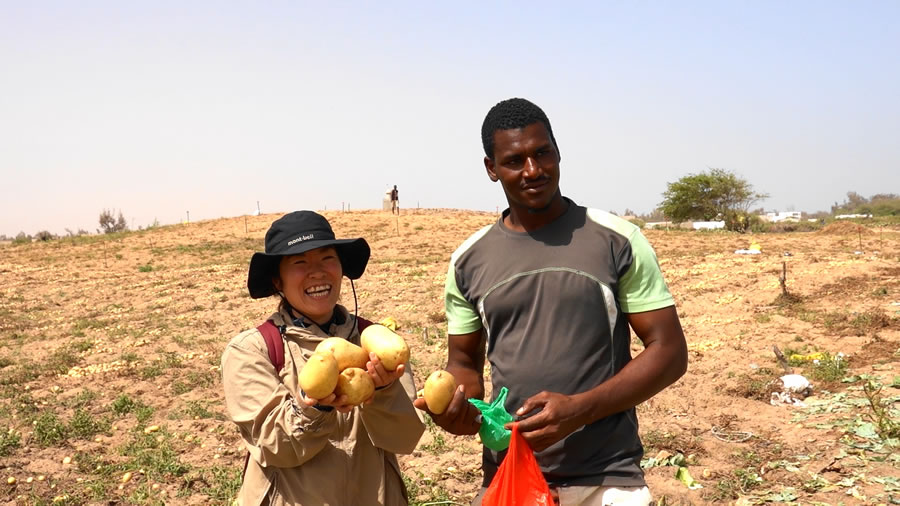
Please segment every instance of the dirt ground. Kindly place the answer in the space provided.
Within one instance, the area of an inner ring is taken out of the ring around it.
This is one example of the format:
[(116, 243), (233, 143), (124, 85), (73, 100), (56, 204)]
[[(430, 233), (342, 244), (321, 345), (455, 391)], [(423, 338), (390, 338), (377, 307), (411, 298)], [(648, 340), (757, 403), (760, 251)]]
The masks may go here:
[[(251, 253), (261, 249), (264, 233), (277, 214), (190, 223), (119, 234), (0, 246), (0, 504), (230, 504), (238, 487), (244, 451), (234, 427), (225, 420), (218, 364), (225, 343), (240, 330), (261, 324), (275, 306), (273, 298), (254, 302), (246, 293), (246, 270)], [(689, 371), (680, 381), (638, 408), (649, 484), (658, 504), (779, 503), (820, 504), (900, 504), (900, 230), (839, 225), (818, 232), (750, 235), (713, 232), (646, 230), (677, 303), (690, 349)], [(326, 212), (339, 237), (366, 236), (373, 249), (367, 273), (355, 285), (360, 314), (376, 321), (392, 316), (410, 345), (417, 383), (446, 362), (446, 322), (443, 314), (442, 291), (450, 253), (474, 230), (497, 219), (495, 214), (452, 210), (410, 210), (397, 217), (379, 211)], [(414, 454), (400, 458), (414, 504), (467, 504), (480, 485), (480, 444), (472, 437), (455, 437), (430, 426)], [(814, 393), (799, 406), (770, 405), (769, 398), (784, 370), (775, 357), (773, 345), (783, 351), (792, 370), (811, 380)], [(700, 487), (690, 488), (675, 476), (682, 466)], [(345, 282), (342, 303), (353, 308), (353, 291)], [(762, 248), (759, 255), (735, 255), (755, 242)], [(633, 354), (641, 353), (640, 340), (633, 339)]]

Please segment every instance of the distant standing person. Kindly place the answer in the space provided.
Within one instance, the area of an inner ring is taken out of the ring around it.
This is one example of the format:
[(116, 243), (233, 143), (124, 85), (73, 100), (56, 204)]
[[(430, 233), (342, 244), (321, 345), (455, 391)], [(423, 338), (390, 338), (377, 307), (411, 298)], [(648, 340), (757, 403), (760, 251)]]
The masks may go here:
[[(475, 434), (479, 431), (478, 410), (465, 399), (484, 397), (484, 352), (491, 364), (490, 371), (494, 397), (502, 386), (509, 389), (506, 408), (519, 417), (518, 428), (534, 454), (559, 506), (648, 505), (652, 498), (639, 463), (643, 454), (635, 407), (677, 380), (687, 369), (687, 347), (674, 303), (661, 273), (653, 249), (636, 226), (612, 214), (578, 205), (560, 193), (560, 154), (548, 118), (538, 106), (521, 98), (498, 103), (483, 120), (482, 135), (487, 176), (502, 187), (509, 205), (498, 220), (472, 235), (451, 257), (445, 290), (449, 348), (447, 368), (461, 385), (444, 414), (431, 415), (437, 425), (456, 435)], [(483, 448), (483, 488), (489, 485), (506, 454)], [(645, 350), (631, 357), (631, 330), (642, 342)], [(417, 408), (427, 409), (423, 399), (415, 400)], [(472, 504), (480, 505), (484, 488)]]
[(396, 212), (399, 216), (399, 201), (397, 185), (394, 185), (391, 193), (392, 215)]

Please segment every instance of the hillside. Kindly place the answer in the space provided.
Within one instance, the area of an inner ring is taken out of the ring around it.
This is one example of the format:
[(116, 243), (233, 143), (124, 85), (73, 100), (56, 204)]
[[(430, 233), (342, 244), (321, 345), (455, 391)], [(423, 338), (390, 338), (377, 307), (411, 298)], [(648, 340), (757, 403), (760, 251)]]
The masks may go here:
[[(236, 491), (245, 452), (234, 427), (225, 421), (218, 365), (223, 346), (233, 335), (264, 320), (274, 308), (274, 299), (254, 301), (246, 293), (246, 271), (251, 253), (261, 249), (264, 233), (277, 214), (190, 223), (119, 234), (0, 246), (0, 499), (15, 504), (161, 504), (229, 504)], [(672, 464), (679, 452), (702, 489), (690, 490), (675, 478), (676, 466), (659, 465), (646, 470), (653, 493), (670, 504), (753, 502), (888, 503), (900, 499), (900, 231), (872, 229), (866, 232), (767, 234), (753, 237), (724, 233), (646, 231), (678, 306), (691, 351), (688, 373), (678, 383), (638, 408), (648, 464)], [(355, 285), (360, 314), (374, 321), (393, 316), (411, 347), (417, 383), (447, 360), (442, 292), (450, 253), (472, 232), (496, 219), (496, 214), (453, 210), (413, 210), (397, 218), (379, 211), (326, 212), (339, 238), (365, 236), (373, 248), (366, 275)], [(455, 437), (430, 426), (414, 454), (400, 458), (415, 503), (467, 504), (480, 485), (480, 444), (471, 438)], [(769, 405), (770, 382), (783, 374), (771, 350), (777, 344), (816, 388), (804, 407)], [(880, 419), (866, 395), (867, 377), (885, 386), (874, 398), (876, 407), (886, 406)], [(753, 239), (763, 247), (760, 255), (734, 255)], [(345, 282), (342, 303), (353, 309), (353, 293)], [(787, 298), (778, 280), (785, 263)], [(799, 358), (820, 351), (817, 363)], [(633, 354), (641, 351), (640, 341), (633, 339)]]

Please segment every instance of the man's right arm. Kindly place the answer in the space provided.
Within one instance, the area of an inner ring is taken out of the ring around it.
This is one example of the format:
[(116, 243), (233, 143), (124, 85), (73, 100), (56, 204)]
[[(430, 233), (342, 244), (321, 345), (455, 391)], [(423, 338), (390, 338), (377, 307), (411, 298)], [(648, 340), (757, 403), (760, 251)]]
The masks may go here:
[(454, 377), (458, 385), (457, 389), (448, 407), (443, 414), (437, 415), (429, 412), (423, 398), (416, 399), (415, 404), (416, 408), (427, 411), (436, 424), (448, 432), (457, 435), (470, 435), (478, 433), (481, 424), (477, 417), (481, 412), (466, 399), (471, 398), (484, 399), (484, 381), (483, 377), (485, 350), (485, 342), (482, 329), (466, 334), (448, 335), (448, 362), (446, 368)]

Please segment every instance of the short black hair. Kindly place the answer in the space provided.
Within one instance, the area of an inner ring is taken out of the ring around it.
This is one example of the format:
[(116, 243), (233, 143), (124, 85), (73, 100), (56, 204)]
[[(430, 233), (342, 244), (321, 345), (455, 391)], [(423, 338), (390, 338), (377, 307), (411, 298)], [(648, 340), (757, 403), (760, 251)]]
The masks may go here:
[(522, 98), (512, 98), (502, 101), (493, 106), (487, 114), (482, 125), (482, 141), (485, 154), (490, 159), (494, 159), (494, 141), (493, 136), (496, 131), (501, 130), (521, 129), (538, 122), (542, 123), (546, 128), (555, 147), (559, 151), (549, 120), (543, 110), (532, 102)]

